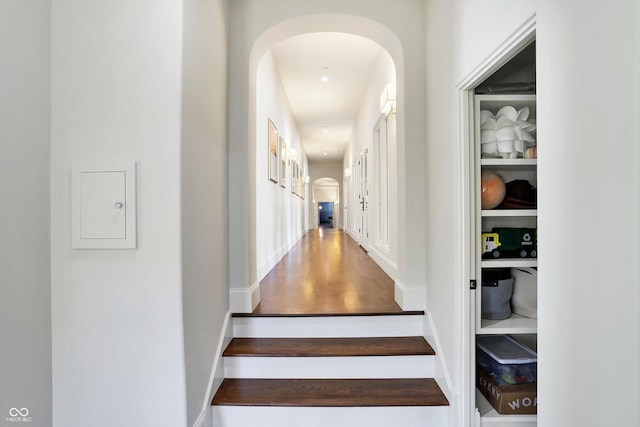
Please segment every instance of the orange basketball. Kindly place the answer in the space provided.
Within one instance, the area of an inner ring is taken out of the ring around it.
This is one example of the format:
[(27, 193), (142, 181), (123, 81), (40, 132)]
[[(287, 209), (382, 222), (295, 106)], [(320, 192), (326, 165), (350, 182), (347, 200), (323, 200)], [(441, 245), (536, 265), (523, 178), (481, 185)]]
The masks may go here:
[(500, 175), (492, 171), (482, 171), (481, 176), (481, 208), (484, 210), (492, 209), (498, 206), (504, 199), (506, 192), (505, 183)]

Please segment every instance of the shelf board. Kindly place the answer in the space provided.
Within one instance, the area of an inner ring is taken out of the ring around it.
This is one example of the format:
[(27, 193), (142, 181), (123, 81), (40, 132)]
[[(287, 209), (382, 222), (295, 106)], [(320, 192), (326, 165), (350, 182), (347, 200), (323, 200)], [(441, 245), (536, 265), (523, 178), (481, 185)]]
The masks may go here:
[(537, 166), (537, 159), (525, 159), (521, 158), (515, 159), (501, 159), (485, 158), (480, 161), (481, 166)]
[(521, 427), (535, 426), (537, 422), (537, 415), (502, 415), (497, 412), (479, 390), (476, 389), (476, 406), (480, 414), (483, 427), (490, 425), (500, 427), (511, 425)]
[(514, 314), (513, 314), (508, 319), (500, 320), (495, 320), (481, 319), (480, 326), (477, 331), (477, 334), (533, 334), (537, 333), (537, 319), (528, 318)]
[(495, 260), (491, 259), (481, 260), (481, 268), (499, 268), (522, 267), (537, 267), (538, 263), (537, 259), (527, 258), (506, 258), (504, 259), (497, 259)]
[(533, 217), (537, 216), (537, 209), (493, 209), (491, 210), (481, 210), (481, 217)]

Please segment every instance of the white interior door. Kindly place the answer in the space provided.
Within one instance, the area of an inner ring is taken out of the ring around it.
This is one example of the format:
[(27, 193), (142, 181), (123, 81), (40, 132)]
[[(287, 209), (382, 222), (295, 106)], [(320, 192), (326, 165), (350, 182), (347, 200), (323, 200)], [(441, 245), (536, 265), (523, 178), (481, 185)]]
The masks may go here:
[(344, 233), (348, 229), (349, 223), (349, 209), (350, 203), (348, 187), (349, 185), (349, 180), (346, 176), (343, 180), (343, 209), (342, 226)]
[(366, 147), (362, 152), (359, 160), (360, 184), (359, 200), (361, 213), (360, 218), (360, 225), (359, 229), (362, 240), (365, 241), (369, 239), (368, 220), (368, 208), (369, 186), (368, 174), (369, 158), (369, 151)]

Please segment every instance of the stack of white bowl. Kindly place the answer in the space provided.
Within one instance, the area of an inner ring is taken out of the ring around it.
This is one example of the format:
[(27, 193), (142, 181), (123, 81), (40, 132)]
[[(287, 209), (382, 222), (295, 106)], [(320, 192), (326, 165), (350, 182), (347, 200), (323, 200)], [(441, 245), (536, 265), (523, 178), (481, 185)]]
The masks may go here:
[(522, 158), (526, 149), (535, 146), (535, 139), (532, 134), (536, 133), (536, 125), (528, 122), (529, 114), (529, 108), (527, 107), (517, 110), (512, 106), (504, 106), (494, 115), (491, 111), (485, 110), (480, 111), (481, 133), (481, 150), (483, 158), (503, 158), (507, 159)]

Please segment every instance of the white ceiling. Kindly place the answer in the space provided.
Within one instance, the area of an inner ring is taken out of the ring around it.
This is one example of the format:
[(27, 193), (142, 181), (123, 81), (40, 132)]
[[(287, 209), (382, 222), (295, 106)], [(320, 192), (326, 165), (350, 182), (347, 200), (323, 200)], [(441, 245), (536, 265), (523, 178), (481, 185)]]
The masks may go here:
[[(381, 50), (381, 46), (364, 37), (341, 33), (322, 32), (299, 35), (280, 42), (272, 50), (291, 108), (299, 129), (302, 144), (309, 160), (342, 160), (376, 62)], [(328, 74), (329, 82), (321, 82), (322, 74)]]

